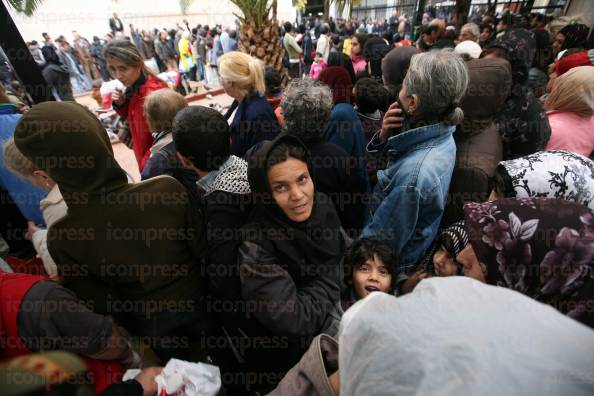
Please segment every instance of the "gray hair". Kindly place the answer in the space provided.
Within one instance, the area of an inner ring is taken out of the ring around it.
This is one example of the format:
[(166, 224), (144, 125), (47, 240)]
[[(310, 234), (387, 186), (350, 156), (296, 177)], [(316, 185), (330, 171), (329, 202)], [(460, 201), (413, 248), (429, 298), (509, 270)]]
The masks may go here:
[(306, 79), (292, 79), (286, 88), (281, 105), (285, 123), (284, 128), (287, 133), (298, 137), (305, 143), (311, 143), (321, 141), (325, 139), (326, 126), (329, 121), (331, 111), (333, 107), (333, 97), (330, 88), (316, 80)]
[(414, 55), (411, 60), (410, 66), (404, 81), (407, 96), (417, 95), (420, 99), (419, 117), (424, 118), (434, 116), (449, 124), (456, 125), (463, 121), (463, 112), (459, 105), (466, 92), (469, 80), (467, 67), (462, 58), (450, 49), (442, 49)]
[(473, 36), (475, 41), (478, 41), (480, 37), (480, 30), (479, 26), (475, 23), (468, 23), (464, 25), (463, 25), (461, 29), (461, 32), (465, 30), (468, 30), (472, 36)]

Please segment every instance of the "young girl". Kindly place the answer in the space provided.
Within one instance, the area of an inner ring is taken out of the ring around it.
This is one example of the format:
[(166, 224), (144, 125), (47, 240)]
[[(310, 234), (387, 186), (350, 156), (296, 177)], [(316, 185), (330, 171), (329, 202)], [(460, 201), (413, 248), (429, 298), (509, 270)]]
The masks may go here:
[(366, 297), (371, 293), (375, 291), (387, 293), (392, 293), (397, 276), (396, 271), (398, 267), (398, 259), (393, 253), (390, 247), (384, 240), (374, 237), (360, 239), (354, 242), (346, 253), (344, 262), (345, 274), (345, 283), (348, 286), (344, 292), (341, 300), (343, 309), (346, 310), (357, 301)]
[(314, 79), (318, 79), (321, 73), (327, 66), (327, 65), (323, 58), (321, 53), (317, 52), (316, 52), (314, 60), (314, 62), (311, 66), (310, 71), (310, 78)]
[(152, 92), (167, 87), (166, 83), (160, 80), (145, 66), (144, 61), (139, 51), (131, 42), (124, 40), (113, 40), (105, 46), (104, 54), (110, 74), (121, 82), (126, 88), (125, 92), (118, 90), (112, 93), (112, 104), (122, 118), (127, 119), (133, 142), (133, 151), (136, 157), (141, 172), (150, 156), (150, 148), (154, 142), (143, 110), (144, 99)]

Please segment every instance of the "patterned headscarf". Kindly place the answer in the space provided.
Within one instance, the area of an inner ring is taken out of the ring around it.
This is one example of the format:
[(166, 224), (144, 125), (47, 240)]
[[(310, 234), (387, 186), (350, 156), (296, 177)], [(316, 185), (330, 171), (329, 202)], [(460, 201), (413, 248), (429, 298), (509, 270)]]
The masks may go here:
[(563, 199), (581, 204), (594, 210), (594, 163), (589, 159), (581, 155), (566, 151), (543, 151), (513, 160), (500, 162), (496, 172), (502, 183), (503, 191), (498, 191), (507, 197), (526, 198), (531, 197)]
[(551, 305), (563, 313), (594, 328), (594, 312), (587, 307), (594, 305), (594, 211), (576, 203), (557, 199), (533, 198), (507, 199), (483, 203), (469, 203), (465, 205), (465, 223), (469, 231), (471, 244), (478, 259), (487, 269), (486, 277), (487, 283), (513, 289), (535, 299)]

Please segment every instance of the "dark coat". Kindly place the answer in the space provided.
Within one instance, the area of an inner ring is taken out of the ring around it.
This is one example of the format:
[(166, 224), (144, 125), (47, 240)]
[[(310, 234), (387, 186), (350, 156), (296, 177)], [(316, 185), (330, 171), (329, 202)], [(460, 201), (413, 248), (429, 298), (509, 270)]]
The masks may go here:
[(231, 130), (231, 154), (241, 157), (255, 144), (264, 140), (273, 140), (280, 131), (280, 126), (272, 108), (265, 98), (259, 95), (251, 95), (243, 99), (238, 106), (233, 120), (230, 126)]
[(463, 206), (466, 202), (483, 202), (488, 199), (490, 192), (490, 185), (489, 180), (493, 175), (498, 164), (503, 158), (502, 139), (494, 120), (504, 103), (511, 86), (511, 70), (507, 61), (500, 59), (478, 59), (467, 62), (469, 73), (469, 84), (466, 96), (461, 104), (465, 118), (462, 124), (458, 126), (454, 135), (456, 143), (456, 163), (450, 186), (447, 203), (442, 221), (442, 226), (448, 226), (464, 217)]

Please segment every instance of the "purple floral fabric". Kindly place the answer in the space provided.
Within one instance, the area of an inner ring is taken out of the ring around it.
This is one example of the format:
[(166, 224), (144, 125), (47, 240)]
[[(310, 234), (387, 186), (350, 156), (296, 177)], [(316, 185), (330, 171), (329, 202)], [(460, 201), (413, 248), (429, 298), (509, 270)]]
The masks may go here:
[(564, 313), (594, 328), (594, 212), (579, 204), (563, 200), (539, 198), (526, 198), (518, 199), (510, 198), (486, 203), (469, 203), (465, 206), (466, 226), (471, 236), (471, 242), (479, 261), (487, 268), (487, 282), (515, 290), (552, 305)]

